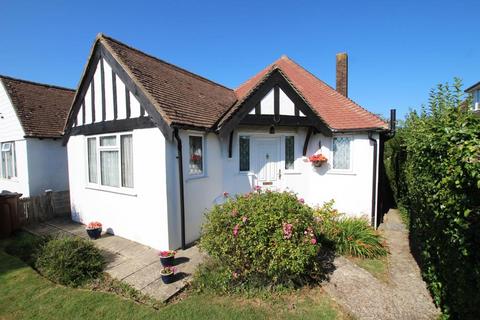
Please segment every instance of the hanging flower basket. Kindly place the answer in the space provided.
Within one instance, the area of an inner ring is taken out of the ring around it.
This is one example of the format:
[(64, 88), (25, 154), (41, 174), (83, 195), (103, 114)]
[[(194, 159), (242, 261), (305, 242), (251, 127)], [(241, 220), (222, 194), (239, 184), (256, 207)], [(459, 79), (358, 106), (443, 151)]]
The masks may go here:
[(99, 222), (91, 222), (87, 225), (86, 230), (86, 231), (89, 237), (94, 240), (99, 238), (101, 237), (102, 229), (102, 224)]
[(323, 155), (320, 152), (319, 154), (315, 154), (309, 157), (308, 159), (312, 164), (315, 167), (320, 167), (325, 163), (327, 162), (327, 158)]

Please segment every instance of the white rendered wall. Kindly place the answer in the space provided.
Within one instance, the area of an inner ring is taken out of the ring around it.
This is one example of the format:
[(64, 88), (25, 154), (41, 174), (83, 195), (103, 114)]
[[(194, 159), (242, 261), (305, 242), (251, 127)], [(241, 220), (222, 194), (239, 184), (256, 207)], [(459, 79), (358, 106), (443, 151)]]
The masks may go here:
[(50, 189), (54, 191), (63, 191), (69, 189), (68, 178), (67, 147), (62, 146), (62, 140), (44, 139), (28, 138), (27, 141), (28, 163), (29, 181), (30, 196), (36, 196), (44, 193), (45, 190)]
[(17, 177), (10, 179), (2, 179), (0, 176), (0, 191), (5, 190), (22, 193), (25, 198), (29, 196), (28, 176), (27, 149), (26, 141), (24, 138), (24, 132), (18, 119), (9, 97), (1, 80), (0, 81), (0, 142), (15, 142), (15, 149), (17, 172)]
[(134, 187), (131, 194), (111, 192), (87, 187), (86, 136), (71, 136), (68, 143), (68, 163), (70, 175), (70, 193), (73, 219), (86, 224), (92, 221), (100, 221), (106, 230), (118, 235), (149, 246), (156, 249), (163, 249), (172, 248), (169, 242), (167, 208), (166, 155), (166, 146), (164, 137), (158, 128), (133, 130), (133, 143)]
[[(190, 243), (198, 239), (200, 235), (200, 230), (206, 211), (212, 207), (218, 197), (222, 197), (223, 192), (222, 183), (222, 159), (223, 159), (220, 142), (217, 135), (213, 133), (203, 135), (204, 139), (204, 175), (200, 177), (198, 176), (193, 176), (189, 174), (189, 134), (202, 134), (199, 132), (181, 130), (180, 135), (182, 141), (183, 151), (185, 203), (185, 216), (186, 224), (185, 228), (186, 236), (186, 243)], [(179, 215), (180, 211), (178, 209), (177, 213), (172, 213), (172, 216)], [(175, 153), (176, 149), (172, 148)]]
[[(341, 211), (353, 216), (371, 216), (372, 184), (373, 146), (366, 133), (349, 135), (352, 139), (351, 147), (352, 167), (351, 172), (341, 172), (333, 170), (331, 166), (332, 152), (332, 138), (317, 134), (311, 137), (307, 151), (307, 157), (302, 156), (303, 146), (307, 130), (302, 129), (294, 130), (280, 129), (273, 135), (267, 135), (268, 127), (262, 130), (242, 129), (234, 134), (233, 149), (233, 156), (231, 160), (223, 156), (223, 190), (232, 194), (249, 192), (256, 184), (256, 178), (253, 168), (253, 156), (251, 152), (251, 173), (239, 172), (238, 143), (238, 135), (247, 135), (251, 137), (251, 143), (255, 136), (268, 137), (280, 137), (292, 134), (295, 138), (295, 157), (294, 170), (285, 170), (283, 160), (278, 166), (282, 171), (282, 176), (279, 185), (279, 190), (290, 190), (296, 193), (312, 206), (320, 205), (331, 199), (335, 200), (335, 207)], [(314, 168), (307, 158), (319, 149), (319, 141), (321, 141), (322, 153), (330, 160), (320, 168)], [(284, 149), (283, 140), (281, 140), (281, 151), (283, 159)], [(374, 137), (378, 140), (378, 135)]]

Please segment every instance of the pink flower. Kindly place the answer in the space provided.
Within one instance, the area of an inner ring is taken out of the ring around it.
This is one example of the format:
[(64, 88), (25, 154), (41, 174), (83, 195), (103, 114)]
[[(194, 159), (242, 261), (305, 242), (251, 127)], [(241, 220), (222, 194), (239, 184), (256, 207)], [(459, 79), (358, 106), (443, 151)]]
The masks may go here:
[(226, 199), (229, 195), (229, 193), (225, 191), (224, 193), (223, 191), (223, 195)]
[(231, 213), (232, 217), (236, 217), (238, 214), (238, 210), (235, 208), (234, 208)]
[(234, 279), (238, 278), (239, 274), (237, 272), (233, 272), (232, 275)]
[(247, 222), (248, 218), (245, 216), (242, 217), (242, 222), (245, 223)]
[(240, 227), (238, 223), (237, 225), (235, 225), (233, 229), (233, 233), (234, 237), (237, 237), (238, 236), (239, 228)]
[(311, 242), (314, 246), (317, 242), (316, 238), (312, 238), (311, 241)]
[(261, 190), (261, 187), (257, 185), (257, 186), (254, 187), (254, 190), (258, 192), (262, 191)]
[(283, 229), (284, 239), (290, 239), (292, 237), (293, 225), (289, 223), (283, 223)]
[(306, 201), (302, 198), (300, 198), (298, 199), (299, 203), (304, 204), (305, 202)]

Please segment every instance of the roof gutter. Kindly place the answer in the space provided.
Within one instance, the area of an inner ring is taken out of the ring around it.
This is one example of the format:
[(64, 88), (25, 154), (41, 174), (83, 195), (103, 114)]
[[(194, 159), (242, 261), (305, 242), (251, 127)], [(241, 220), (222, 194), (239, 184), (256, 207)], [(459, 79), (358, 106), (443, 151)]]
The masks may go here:
[(174, 137), (177, 142), (177, 154), (179, 174), (180, 202), (180, 207), (181, 229), (181, 245), (183, 251), (186, 247), (185, 234), (185, 209), (184, 188), (184, 184), (183, 161), (182, 141), (180, 137), (178, 132), (178, 128), (174, 128)]

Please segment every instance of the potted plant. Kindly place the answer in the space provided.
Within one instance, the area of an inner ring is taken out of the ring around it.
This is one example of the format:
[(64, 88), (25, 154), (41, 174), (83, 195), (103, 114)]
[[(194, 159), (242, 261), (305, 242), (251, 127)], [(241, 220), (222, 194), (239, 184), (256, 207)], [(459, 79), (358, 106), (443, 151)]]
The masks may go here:
[(176, 268), (171, 266), (167, 266), (163, 268), (162, 267), (161, 273), (160, 271), (161, 275), (162, 281), (166, 284), (172, 283), (174, 280), (174, 276), (176, 269)]
[(315, 154), (309, 157), (308, 160), (316, 167), (320, 167), (323, 163), (327, 162), (327, 158), (323, 155), (320, 153), (316, 154)]
[(87, 233), (90, 238), (95, 240), (101, 237), (102, 229), (102, 224), (99, 222), (95, 221), (89, 223), (86, 228)]
[(158, 254), (160, 258), (160, 263), (161, 261), (162, 266), (167, 267), (172, 266), (174, 261), (174, 257), (176, 253), (176, 251), (170, 250), (166, 250), (164, 251), (160, 251)]

